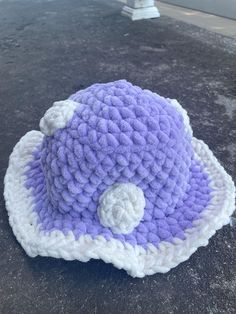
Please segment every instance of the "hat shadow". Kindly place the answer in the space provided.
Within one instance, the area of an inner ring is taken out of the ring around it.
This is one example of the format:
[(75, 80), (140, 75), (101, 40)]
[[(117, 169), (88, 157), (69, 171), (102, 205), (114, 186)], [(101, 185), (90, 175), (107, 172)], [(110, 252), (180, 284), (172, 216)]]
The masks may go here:
[(26, 261), (31, 271), (37, 276), (44, 274), (49, 280), (53, 278), (58, 275), (62, 276), (65, 278), (69, 278), (74, 281), (79, 280), (81, 284), (81, 282), (87, 282), (89, 278), (93, 278), (93, 281), (99, 282), (105, 278), (107, 279), (112, 277), (113, 280), (118, 281), (127, 280), (127, 278), (134, 280), (136, 279), (128, 275), (125, 270), (122, 269), (120, 270), (116, 268), (110, 263), (105, 263), (104, 261), (92, 259), (87, 262), (81, 262), (77, 260), (67, 261), (63, 259), (59, 259), (50, 257), (44, 257), (38, 256), (33, 258), (26, 257)]

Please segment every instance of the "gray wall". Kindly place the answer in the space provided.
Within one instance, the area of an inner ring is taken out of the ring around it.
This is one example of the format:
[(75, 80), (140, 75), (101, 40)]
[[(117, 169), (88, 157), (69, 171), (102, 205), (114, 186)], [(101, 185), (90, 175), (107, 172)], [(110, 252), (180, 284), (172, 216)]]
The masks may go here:
[(169, 4), (179, 5), (188, 8), (195, 9), (206, 12), (234, 19), (236, 19), (236, 0), (162, 0), (162, 2), (171, 3)]

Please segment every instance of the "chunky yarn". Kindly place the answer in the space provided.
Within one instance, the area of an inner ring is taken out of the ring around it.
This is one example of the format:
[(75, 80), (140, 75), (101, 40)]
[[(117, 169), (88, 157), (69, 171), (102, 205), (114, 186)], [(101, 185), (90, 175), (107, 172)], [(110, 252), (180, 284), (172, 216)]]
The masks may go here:
[(206, 245), (210, 237), (220, 228), (229, 222), (229, 218), (235, 208), (235, 188), (231, 178), (220, 165), (206, 144), (194, 138), (187, 113), (176, 100), (166, 99), (148, 90), (144, 90), (125, 81), (121, 80), (112, 83), (96, 84), (74, 94), (64, 101), (56, 102), (45, 114), (40, 123), (40, 131), (30, 131), (17, 144), (10, 157), (8, 170), (6, 174), (4, 195), (10, 223), (17, 238), (29, 256), (51, 256), (68, 260), (76, 259), (85, 262), (92, 258), (101, 259), (127, 271), (130, 275), (140, 277), (158, 272), (166, 272), (189, 258), (198, 247)]
[[(57, 103), (47, 111), (40, 124), (42, 132), (46, 135), (27, 174), (28, 180), (27, 186), (32, 187), (36, 198), (35, 209), (38, 213), (43, 227), (47, 230), (59, 229), (66, 233), (71, 229), (77, 237), (88, 232), (94, 236), (101, 234), (108, 238), (114, 237), (122, 241), (145, 246), (150, 242), (156, 245), (162, 240), (171, 241), (174, 237), (185, 238), (184, 229), (190, 228), (210, 199), (207, 175), (203, 172), (201, 167), (194, 157), (191, 141), (191, 130), (187, 116), (181, 114), (180, 105), (151, 92), (140, 88), (125, 81), (118, 81), (111, 83), (94, 85), (73, 95), (67, 101)], [(145, 201), (144, 214), (139, 206), (133, 214), (133, 219), (129, 220), (134, 209), (131, 202), (126, 202), (127, 208), (121, 206), (120, 214), (124, 221), (119, 221), (115, 207), (118, 201), (106, 192), (118, 184), (128, 184), (142, 191)], [(110, 210), (108, 202), (109, 198), (111, 202)], [(102, 199), (102, 206), (98, 201)]]
[(98, 216), (100, 217), (100, 221), (103, 226), (108, 227), (115, 233), (127, 234), (133, 231), (133, 230), (139, 223), (144, 214), (145, 200), (142, 190), (133, 184), (129, 183), (124, 183), (120, 184), (116, 184), (107, 189), (102, 195), (99, 200)]

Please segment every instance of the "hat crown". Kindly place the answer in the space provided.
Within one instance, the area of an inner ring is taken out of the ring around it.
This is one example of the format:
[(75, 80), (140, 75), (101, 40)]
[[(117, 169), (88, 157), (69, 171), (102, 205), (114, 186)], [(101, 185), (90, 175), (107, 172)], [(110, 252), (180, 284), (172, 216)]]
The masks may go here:
[(164, 98), (147, 90), (142, 89), (122, 80), (116, 82), (104, 84), (96, 84), (71, 96), (69, 99), (79, 104), (72, 117), (64, 128), (56, 130), (51, 136), (46, 136), (43, 142), (41, 161), (46, 180), (48, 197), (54, 209), (64, 213), (69, 212), (75, 215), (82, 212), (85, 217), (87, 210), (96, 213), (99, 198), (104, 191), (114, 184), (121, 183), (133, 183), (143, 190), (147, 207), (153, 207), (153, 212), (167, 214), (174, 209), (176, 204), (183, 197), (186, 190), (189, 178), (189, 169), (193, 155), (190, 136), (186, 131), (181, 114)]

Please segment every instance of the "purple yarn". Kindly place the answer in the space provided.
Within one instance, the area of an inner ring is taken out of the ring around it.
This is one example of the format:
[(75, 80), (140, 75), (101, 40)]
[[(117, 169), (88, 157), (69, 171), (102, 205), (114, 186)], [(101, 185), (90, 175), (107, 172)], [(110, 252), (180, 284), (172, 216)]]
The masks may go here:
[[(192, 226), (193, 221), (198, 218), (210, 200), (210, 189), (208, 185), (208, 178), (199, 164), (194, 158), (190, 136), (185, 133), (182, 116), (171, 106), (167, 100), (149, 91), (140, 88), (122, 80), (105, 84), (95, 84), (88, 88), (73, 95), (69, 98), (79, 103), (78, 108), (65, 128), (58, 130), (51, 137), (45, 137), (42, 144), (34, 153), (34, 159), (30, 164), (30, 168), (27, 172), (27, 188), (32, 188), (32, 192), (35, 199), (35, 210), (38, 214), (42, 229), (49, 231), (57, 229), (61, 230), (66, 234), (71, 229), (77, 238), (83, 234), (89, 234), (93, 236), (102, 235), (107, 239), (115, 238), (133, 245), (139, 244), (145, 247), (149, 243), (156, 245), (161, 241), (172, 241), (173, 237), (184, 239), (184, 231)], [(130, 182), (135, 184), (143, 190), (146, 202), (145, 213), (143, 218), (139, 225), (129, 235), (121, 235), (113, 234), (111, 230), (101, 225), (97, 214), (98, 201), (101, 194), (110, 186), (118, 182)]]

